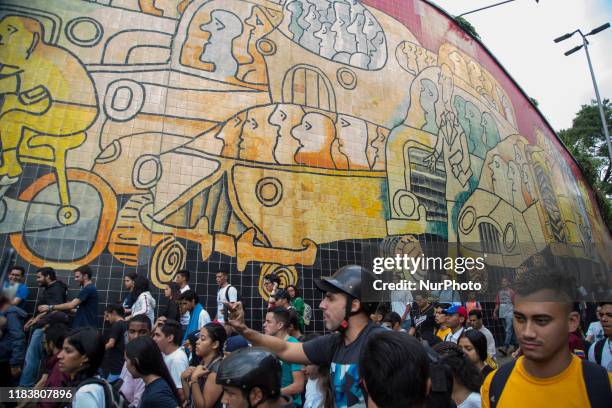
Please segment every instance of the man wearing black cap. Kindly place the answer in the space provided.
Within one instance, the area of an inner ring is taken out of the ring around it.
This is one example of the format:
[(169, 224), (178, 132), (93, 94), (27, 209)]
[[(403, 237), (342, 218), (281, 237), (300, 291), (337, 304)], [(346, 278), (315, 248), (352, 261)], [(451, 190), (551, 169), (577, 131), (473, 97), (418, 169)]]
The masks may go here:
[(286, 362), (301, 364), (330, 365), (336, 408), (351, 407), (366, 407), (363, 390), (361, 389), (358, 365), (361, 350), (370, 336), (384, 328), (374, 325), (368, 317), (375, 309), (378, 303), (362, 301), (362, 278), (372, 276), (369, 271), (359, 265), (349, 265), (341, 268), (330, 277), (314, 281), (317, 288), (326, 294), (318, 307), (323, 311), (324, 322), (327, 330), (335, 333), (319, 337), (304, 343), (288, 343), (272, 336), (266, 336), (248, 328), (242, 321), (242, 308), (239, 303), (227, 306), (231, 309), (229, 324), (254, 345), (268, 348)]
[(263, 348), (247, 348), (236, 351), (222, 361), (216, 374), (216, 383), (223, 387), (223, 393), (221, 401), (226, 408), (248, 408), (252, 407), (265, 408), (292, 408), (296, 406), (286, 397), (281, 395), (281, 365), (276, 356)]

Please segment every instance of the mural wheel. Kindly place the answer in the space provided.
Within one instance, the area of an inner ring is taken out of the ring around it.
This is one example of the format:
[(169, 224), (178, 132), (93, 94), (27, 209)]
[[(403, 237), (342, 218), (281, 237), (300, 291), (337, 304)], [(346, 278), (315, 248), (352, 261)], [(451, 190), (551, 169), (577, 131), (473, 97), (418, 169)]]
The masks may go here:
[(156, 245), (154, 250), (150, 265), (150, 278), (153, 284), (159, 288), (164, 288), (166, 284), (172, 281), (176, 273), (185, 267), (187, 251), (184, 245), (172, 236), (167, 236)]
[(117, 201), (114, 191), (102, 178), (91, 172), (79, 169), (67, 169), (66, 174), (71, 208), (78, 217), (72, 223), (64, 223), (59, 219), (66, 207), (61, 206), (55, 173), (49, 173), (36, 180), (19, 195), (19, 200), (29, 203), (24, 221), (23, 232), (10, 235), (11, 244), (25, 261), (38, 267), (49, 266), (57, 269), (72, 270), (84, 264), (90, 263), (100, 255), (106, 246), (117, 215)]
[(269, 275), (275, 274), (279, 277), (281, 282), (279, 286), (280, 288), (284, 288), (290, 285), (297, 285), (298, 277), (297, 269), (293, 266), (287, 266), (275, 264), (263, 264), (261, 268), (258, 285), (259, 293), (265, 301), (269, 301), (269, 295), (264, 286), (264, 278)]

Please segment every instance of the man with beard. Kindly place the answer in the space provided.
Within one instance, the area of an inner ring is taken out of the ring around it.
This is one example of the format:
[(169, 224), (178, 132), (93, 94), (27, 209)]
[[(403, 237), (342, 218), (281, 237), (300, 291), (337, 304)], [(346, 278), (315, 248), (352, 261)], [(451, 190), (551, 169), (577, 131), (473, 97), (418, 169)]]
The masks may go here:
[(315, 284), (319, 290), (325, 293), (324, 297), (319, 306), (322, 310), (326, 329), (332, 333), (314, 339), (304, 343), (289, 343), (278, 338), (260, 333), (247, 327), (243, 322), (243, 311), (240, 302), (228, 305), (230, 312), (230, 319), (228, 323), (254, 345), (267, 348), (284, 361), (299, 364), (330, 365), (336, 408), (355, 407), (365, 407), (364, 393), (359, 385), (360, 379), (358, 366), (361, 349), (371, 335), (385, 329), (375, 325), (370, 321), (369, 316), (376, 308), (377, 302), (362, 301), (362, 279), (373, 275), (368, 270), (358, 265), (349, 265), (339, 269), (332, 276), (316, 280)]
[[(33, 387), (36, 382), (36, 378), (44, 355), (43, 340), (44, 334), (43, 330), (46, 325), (54, 321), (68, 323), (68, 317), (65, 313), (57, 311), (52, 313), (42, 312), (39, 306), (39, 313), (25, 324), (24, 331), (32, 327), (32, 332), (25, 356), (24, 366), (19, 385), (22, 387)], [(36, 272), (36, 278), (38, 286), (43, 289), (39, 302), (42, 305), (55, 305), (65, 303), (67, 299), (67, 287), (65, 283), (56, 279), (56, 273), (54, 269), (49, 267), (43, 267)]]

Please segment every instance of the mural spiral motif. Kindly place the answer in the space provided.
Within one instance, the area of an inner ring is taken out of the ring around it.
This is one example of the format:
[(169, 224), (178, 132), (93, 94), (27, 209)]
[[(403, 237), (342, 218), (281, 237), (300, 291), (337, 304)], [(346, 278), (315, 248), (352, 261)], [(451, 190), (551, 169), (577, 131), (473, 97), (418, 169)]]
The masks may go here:
[(158, 287), (162, 287), (169, 282), (171, 282), (177, 272), (185, 267), (185, 264), (187, 252), (185, 247), (173, 237), (168, 237), (156, 244), (151, 260), (152, 264), (151, 269), (156, 272), (151, 276), (152, 283)]

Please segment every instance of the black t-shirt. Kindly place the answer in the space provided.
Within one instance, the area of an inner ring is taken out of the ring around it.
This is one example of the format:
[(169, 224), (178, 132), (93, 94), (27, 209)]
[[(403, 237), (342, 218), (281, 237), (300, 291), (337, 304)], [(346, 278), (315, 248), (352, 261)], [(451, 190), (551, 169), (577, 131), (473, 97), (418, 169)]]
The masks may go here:
[(352, 343), (345, 345), (343, 337), (340, 333), (330, 334), (313, 339), (303, 344), (303, 349), (308, 359), (315, 365), (330, 365), (330, 370), (332, 382), (331, 386), (335, 395), (335, 407), (340, 408), (359, 406), (365, 407), (364, 395), (359, 385), (360, 381), (358, 364), (361, 350), (371, 335), (385, 329), (370, 322)]
[(173, 320), (181, 322), (180, 321), (180, 319), (181, 315), (178, 303), (174, 300), (169, 300), (166, 309), (164, 313), (162, 313), (162, 316), (164, 316), (169, 320)]
[(171, 388), (164, 379), (158, 377), (158, 379), (146, 385), (142, 395), (139, 407), (148, 408), (175, 408), (179, 405), (173, 393)]
[(40, 297), (40, 304), (45, 305), (55, 305), (65, 303), (67, 299), (67, 289), (66, 285), (62, 282), (57, 280), (44, 289)]
[(435, 317), (433, 305), (429, 304), (426, 308), (421, 311), (419, 307), (413, 308), (411, 314), (411, 326), (415, 328), (417, 337), (428, 342), (429, 345), (433, 345), (436, 343), (435, 334)]
[(125, 334), (127, 330), (127, 323), (123, 319), (112, 324), (109, 334), (105, 339), (105, 344), (110, 338), (115, 339), (115, 345), (113, 348), (106, 350), (101, 367), (105, 375), (112, 374), (120, 374), (125, 361), (124, 357), (125, 341)]

